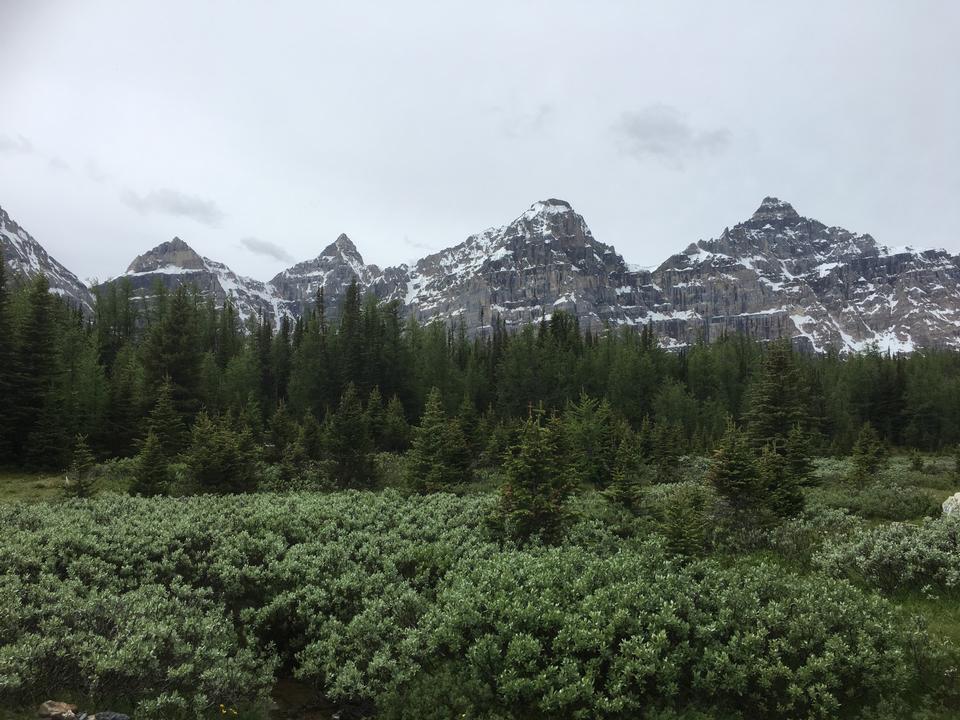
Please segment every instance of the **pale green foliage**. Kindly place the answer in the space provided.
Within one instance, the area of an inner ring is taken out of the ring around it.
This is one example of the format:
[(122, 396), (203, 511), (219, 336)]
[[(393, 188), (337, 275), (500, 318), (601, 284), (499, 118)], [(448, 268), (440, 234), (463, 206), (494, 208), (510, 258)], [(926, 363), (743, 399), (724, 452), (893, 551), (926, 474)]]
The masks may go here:
[(865, 597), (847, 583), (800, 578), (768, 565), (727, 569), (705, 561), (687, 566), (672, 562), (654, 542), (632, 551), (601, 558), (583, 549), (566, 547), (533, 553), (507, 552), (466, 567), (445, 586), (424, 622), (423, 669), (409, 686), (382, 704), (387, 718), (653, 718), (666, 708), (702, 709), (715, 718), (802, 717), (854, 717), (894, 698), (910, 681), (905, 649), (896, 639), (894, 615), (882, 600)]
[(814, 559), (815, 565), (832, 574), (851, 578), (887, 592), (910, 589), (920, 590), (927, 586), (943, 591), (960, 591), (960, 517), (944, 516), (935, 520), (929, 519), (918, 525), (899, 523), (893, 523), (873, 528), (825, 545)]

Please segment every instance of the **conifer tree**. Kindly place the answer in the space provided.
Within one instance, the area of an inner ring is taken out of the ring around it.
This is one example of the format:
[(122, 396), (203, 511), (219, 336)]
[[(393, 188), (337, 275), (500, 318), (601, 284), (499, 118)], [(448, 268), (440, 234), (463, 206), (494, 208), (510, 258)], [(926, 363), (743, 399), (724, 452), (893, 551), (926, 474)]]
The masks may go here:
[(33, 469), (50, 470), (62, 468), (69, 458), (69, 435), (65, 425), (64, 409), (57, 394), (51, 391), (44, 400), (39, 416), (27, 439), (26, 462)]
[(180, 285), (169, 300), (169, 305), (160, 317), (159, 321), (149, 330), (144, 349), (144, 364), (148, 382), (153, 389), (169, 381), (171, 400), (176, 411), (186, 421), (190, 420), (199, 407), (198, 383), (200, 362), (202, 355), (195, 298), (185, 285)]
[(565, 503), (573, 488), (558, 465), (557, 448), (552, 430), (541, 423), (540, 416), (532, 414), (522, 425), (517, 442), (508, 451), (503, 464), (504, 480), (500, 487), (498, 513), (507, 533), (523, 541), (537, 534), (549, 541), (559, 539), (565, 520)]
[(472, 458), (477, 455), (482, 445), (483, 439), (478, 436), (479, 419), (475, 405), (469, 393), (465, 392), (457, 412), (456, 418), (467, 444), (468, 450)]
[(751, 444), (758, 449), (768, 445), (783, 447), (793, 427), (798, 424), (805, 428), (809, 425), (809, 413), (805, 405), (802, 379), (789, 341), (779, 339), (768, 346), (761, 370), (752, 390), (747, 417), (747, 430)]
[(376, 447), (382, 448), (383, 440), (385, 416), (385, 412), (379, 386), (374, 385), (367, 399), (365, 410), (365, 418), (370, 435)]
[(686, 444), (682, 428), (678, 423), (658, 422), (653, 426), (652, 437), (651, 459), (657, 469), (659, 482), (671, 482), (676, 478), (679, 468), (679, 460), (686, 450)]
[(10, 313), (6, 268), (2, 248), (0, 248), (0, 464), (5, 464), (11, 460), (13, 448), (11, 443), (13, 404), (13, 399), (14, 341), (13, 331)]
[(786, 463), (787, 471), (796, 485), (802, 487), (814, 484), (812, 453), (809, 436), (799, 424), (795, 424), (786, 439), (782, 452)]
[(628, 426), (621, 428), (619, 433), (620, 439), (616, 452), (611, 482), (607, 492), (608, 497), (632, 510), (636, 510), (641, 488), (649, 482), (649, 469), (644, 463), (640, 448), (639, 436), (631, 431)]
[(568, 403), (560, 421), (561, 442), (566, 455), (565, 462), (572, 474), (571, 478), (577, 482), (590, 484), (603, 489), (611, 482), (615, 468), (618, 445), (618, 426), (608, 401), (590, 397), (582, 392), (577, 403)]
[(188, 441), (188, 435), (186, 427), (180, 414), (174, 406), (172, 384), (168, 381), (164, 381), (159, 387), (154, 405), (148, 416), (146, 426), (148, 433), (153, 433), (157, 438), (167, 458), (173, 458), (183, 450)]
[(299, 432), (299, 428), (296, 422), (290, 415), (284, 403), (280, 402), (270, 421), (265, 442), (265, 459), (269, 462), (279, 462), (287, 446), (297, 440)]
[(321, 460), (324, 455), (324, 440), (322, 427), (312, 412), (308, 412), (304, 417), (301, 426), (299, 441), (306, 455), (310, 460), (317, 461)]
[(851, 458), (852, 462), (851, 480), (858, 485), (862, 486), (875, 479), (885, 466), (887, 459), (887, 452), (876, 431), (868, 421), (862, 425), (852, 452)]
[(150, 430), (137, 457), (133, 484), (131, 488), (131, 493), (147, 496), (153, 496), (163, 494), (167, 491), (169, 479), (168, 463), (169, 461), (159, 437)]
[(728, 424), (724, 437), (714, 452), (707, 476), (708, 480), (737, 516), (755, 515), (763, 508), (765, 499), (765, 490), (759, 474), (755, 458), (745, 435), (731, 420)]
[(72, 496), (80, 498), (87, 498), (92, 496), (94, 488), (92, 474), (96, 461), (86, 441), (86, 436), (78, 434), (75, 439), (71, 462), (68, 473), (69, 483), (67, 490)]
[(337, 412), (329, 414), (329, 420), (326, 439), (329, 457), (335, 464), (335, 480), (341, 488), (370, 488), (375, 484), (374, 468), (371, 454), (373, 447), (364, 415), (363, 407), (355, 387), (351, 382), (342, 395)]
[(387, 405), (383, 421), (382, 448), (389, 452), (403, 452), (407, 450), (410, 443), (411, 429), (406, 419), (402, 405), (397, 395), (393, 395)]
[(261, 442), (264, 429), (263, 412), (259, 401), (256, 392), (252, 391), (248, 394), (246, 402), (240, 412), (238, 420), (238, 430), (247, 429), (250, 433), (255, 442)]
[(36, 426), (43, 413), (47, 413), (45, 423), (49, 426), (54, 422), (53, 409), (55, 398), (50, 397), (54, 386), (57, 369), (57, 357), (53, 299), (49, 292), (49, 284), (45, 276), (39, 275), (30, 284), (27, 290), (25, 314), (22, 318), (17, 333), (18, 342), (13, 370), (13, 382), (11, 422), (11, 435), (15, 455), (21, 458), (27, 456), (29, 435), (37, 430)]
[(707, 501), (705, 487), (680, 483), (673, 486), (668, 500), (665, 504), (660, 529), (665, 538), (668, 549), (674, 553), (690, 557), (702, 555), (706, 546), (709, 526), (706, 508)]
[(770, 445), (763, 449), (757, 462), (758, 473), (766, 494), (766, 504), (773, 515), (782, 518), (794, 517), (802, 512), (804, 505), (804, 498), (798, 478), (792, 473), (787, 458)]
[(430, 390), (419, 427), (414, 428), (412, 446), (407, 455), (406, 473), (409, 486), (419, 492), (434, 492), (446, 490), (452, 485), (468, 479), (469, 454), (465, 438), (456, 419), (448, 419), (444, 411), (440, 391), (435, 387)]
[(203, 492), (218, 493), (241, 493), (256, 489), (256, 477), (255, 470), (257, 454), (253, 440), (248, 430), (237, 431), (221, 419), (213, 420), (204, 410), (198, 414), (191, 432), (191, 442), (184, 455), (188, 467), (197, 485)]

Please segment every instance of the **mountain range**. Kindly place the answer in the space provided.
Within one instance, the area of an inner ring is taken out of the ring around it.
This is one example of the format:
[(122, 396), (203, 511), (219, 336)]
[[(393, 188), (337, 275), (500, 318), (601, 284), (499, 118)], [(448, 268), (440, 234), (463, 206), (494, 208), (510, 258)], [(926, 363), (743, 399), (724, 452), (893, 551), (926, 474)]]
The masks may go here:
[[(383, 301), (399, 301), (403, 314), (421, 321), (462, 322), (470, 335), (483, 333), (500, 320), (510, 329), (547, 319), (558, 309), (576, 315), (583, 330), (651, 326), (663, 345), (674, 348), (736, 332), (767, 340), (785, 336), (814, 351), (853, 352), (875, 347), (884, 352), (905, 353), (923, 347), (960, 347), (960, 268), (957, 257), (945, 251), (881, 246), (871, 237), (801, 216), (790, 204), (768, 196), (751, 217), (709, 240), (694, 242), (653, 269), (628, 265), (613, 247), (595, 239), (584, 219), (565, 200), (540, 200), (506, 226), (490, 228), (413, 264), (382, 268), (366, 263), (349, 236), (341, 235), (315, 258), (297, 264), (265, 282), (237, 275), (225, 264), (201, 256), (178, 237), (136, 257), (122, 277), (129, 279), (138, 298), (147, 299), (158, 281), (171, 288), (187, 281), (221, 305), (228, 297), (243, 317), (296, 317), (311, 308), (322, 286), (329, 315), (335, 319), (348, 286), (356, 279), (361, 289)], [(0, 246), (12, 274), (29, 277), (42, 272), (49, 277), (52, 290), (89, 312), (94, 305), (91, 291), (0, 209)]]

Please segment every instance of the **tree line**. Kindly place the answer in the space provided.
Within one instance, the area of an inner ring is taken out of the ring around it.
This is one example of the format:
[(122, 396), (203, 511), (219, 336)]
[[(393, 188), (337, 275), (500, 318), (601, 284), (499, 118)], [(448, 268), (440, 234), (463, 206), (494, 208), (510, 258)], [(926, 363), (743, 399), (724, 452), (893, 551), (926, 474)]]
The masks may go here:
[(407, 452), (422, 488), (442, 487), (465, 468), (500, 463), (521, 435), (537, 443), (531, 422), (578, 452), (578, 477), (603, 485), (624, 474), (631, 449), (667, 471), (681, 455), (709, 453), (746, 427), (759, 463), (764, 449), (784, 457), (791, 432), (814, 453), (847, 453), (867, 423), (884, 445), (936, 450), (960, 443), (960, 353), (935, 349), (895, 358), (876, 351), (847, 356), (802, 354), (785, 342), (761, 343), (737, 334), (672, 352), (660, 348), (651, 330), (611, 329), (602, 333), (581, 332), (575, 317), (561, 313), (512, 333), (499, 321), (471, 338), (463, 325), (404, 321), (397, 303), (381, 303), (350, 285), (338, 317), (328, 319), (322, 289), (312, 309), (299, 319), (242, 318), (228, 301), (221, 309), (189, 285), (170, 291), (158, 284), (146, 305), (134, 298), (128, 280), (98, 287), (95, 314), (88, 319), (51, 292), (45, 277), (13, 284), (0, 267), (0, 465), (55, 470), (66, 468), (79, 435), (93, 460), (118, 457), (186, 458), (196, 469), (222, 467), (206, 486), (241, 490), (246, 460), (258, 454), (293, 475), (305, 463), (333, 463), (343, 484), (362, 487), (372, 475), (372, 454)]

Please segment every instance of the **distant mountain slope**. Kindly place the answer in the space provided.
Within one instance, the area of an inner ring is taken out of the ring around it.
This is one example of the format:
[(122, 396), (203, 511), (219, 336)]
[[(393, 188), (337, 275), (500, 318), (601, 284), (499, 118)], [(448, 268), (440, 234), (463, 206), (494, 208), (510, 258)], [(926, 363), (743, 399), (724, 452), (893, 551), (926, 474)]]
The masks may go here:
[(146, 299), (152, 295), (158, 281), (171, 290), (184, 283), (195, 285), (202, 294), (213, 298), (219, 307), (229, 298), (242, 320), (256, 316), (265, 316), (275, 321), (284, 315), (291, 315), (286, 303), (271, 284), (237, 275), (226, 265), (201, 256), (180, 238), (176, 237), (137, 257), (122, 276), (132, 283), (135, 298)]
[(306, 306), (323, 283), (328, 305), (335, 305), (354, 276), (365, 290), (384, 300), (401, 300), (405, 313), (423, 321), (463, 322), (472, 335), (499, 319), (511, 328), (550, 317), (558, 309), (576, 315), (583, 329), (651, 325), (666, 346), (681, 346), (739, 331), (761, 339), (791, 337), (817, 351), (856, 351), (875, 346), (884, 351), (909, 352), (918, 347), (960, 344), (960, 275), (956, 258), (941, 250), (891, 249), (864, 235), (800, 216), (790, 204), (768, 196), (749, 219), (723, 231), (717, 239), (696, 242), (652, 271), (628, 266), (614, 248), (595, 239), (583, 218), (565, 201), (553, 199), (537, 202), (511, 223), (473, 235), (461, 243), (414, 263), (383, 270), (365, 263), (353, 244), (343, 236), (318, 258), (281, 273), (273, 282), (287, 299)]
[(11, 276), (31, 279), (40, 274), (46, 275), (52, 292), (60, 295), (89, 314), (93, 309), (93, 297), (86, 285), (76, 276), (50, 255), (46, 251), (32, 236), (11, 219), (6, 211), (0, 206), (0, 249)]
[[(475, 234), (460, 243), (409, 265), (381, 268), (366, 263), (353, 242), (342, 234), (316, 257), (282, 271), (269, 284), (237, 275), (222, 263), (202, 257), (177, 237), (136, 258), (125, 273), (139, 298), (149, 298), (158, 280), (171, 289), (187, 281), (222, 305), (229, 297), (243, 318), (297, 316), (311, 309), (322, 286), (330, 318), (335, 320), (351, 281), (383, 301), (399, 301), (403, 313), (420, 321), (462, 322), (471, 335), (483, 332), (498, 320), (513, 328), (541, 321), (561, 309), (577, 317), (582, 329), (651, 326), (664, 345), (678, 347), (736, 332), (766, 340), (788, 336), (816, 351), (854, 352), (872, 347), (891, 352), (909, 352), (919, 347), (960, 346), (960, 273), (957, 258), (942, 250), (895, 249), (878, 244), (873, 238), (801, 216), (790, 204), (768, 196), (752, 216), (712, 239), (697, 241), (653, 270), (629, 266), (612, 246), (596, 240), (582, 217), (566, 201), (551, 199), (538, 202), (510, 223)], [(45, 271), (54, 289), (89, 310), (93, 302), (88, 289), (0, 210), (0, 238), (10, 269), (28, 276)]]
[(764, 339), (784, 335), (799, 338), (816, 350), (858, 351), (875, 344), (882, 351), (908, 352), (918, 347), (960, 344), (960, 274), (956, 258), (941, 250), (892, 249), (878, 244), (870, 235), (855, 233), (800, 216), (790, 204), (768, 196), (750, 219), (724, 231), (718, 238), (693, 244), (682, 253), (670, 258), (652, 274), (672, 308), (690, 313), (690, 321), (684, 336), (688, 342), (696, 331), (712, 337), (723, 331), (744, 331)]

